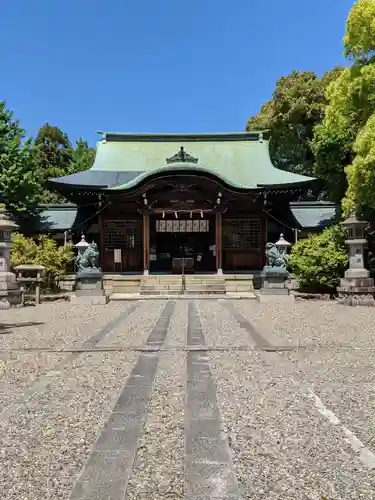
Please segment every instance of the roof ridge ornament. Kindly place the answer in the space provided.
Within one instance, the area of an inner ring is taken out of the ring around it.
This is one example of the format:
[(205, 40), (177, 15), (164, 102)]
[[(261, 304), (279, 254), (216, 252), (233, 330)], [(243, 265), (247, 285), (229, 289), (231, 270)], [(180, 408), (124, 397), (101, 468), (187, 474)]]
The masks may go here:
[(179, 162), (183, 162), (198, 163), (198, 158), (194, 157), (185, 151), (183, 146), (181, 146), (179, 151), (172, 156), (166, 159), (167, 164)]

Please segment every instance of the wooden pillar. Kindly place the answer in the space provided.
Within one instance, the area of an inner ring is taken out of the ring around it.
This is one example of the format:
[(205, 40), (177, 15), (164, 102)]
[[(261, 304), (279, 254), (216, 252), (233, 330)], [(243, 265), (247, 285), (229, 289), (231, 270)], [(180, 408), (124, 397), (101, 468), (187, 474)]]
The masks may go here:
[(100, 197), (99, 205), (100, 213), (99, 211), (98, 218), (99, 240), (99, 264), (102, 270), (104, 271), (104, 256), (105, 250), (104, 245), (105, 247), (104, 240), (104, 217), (103, 210), (101, 210), (102, 206), (102, 202)]
[(149, 215), (144, 214), (143, 217), (143, 259), (144, 275), (148, 275), (149, 273)]
[(216, 213), (216, 262), (217, 274), (221, 274), (223, 273), (222, 268), (222, 217), (221, 213)]

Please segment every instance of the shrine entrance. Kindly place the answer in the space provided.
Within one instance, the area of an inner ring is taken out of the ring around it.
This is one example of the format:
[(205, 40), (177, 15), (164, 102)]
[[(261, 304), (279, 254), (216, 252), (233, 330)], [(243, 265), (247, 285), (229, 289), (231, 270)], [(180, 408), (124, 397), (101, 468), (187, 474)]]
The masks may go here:
[(215, 219), (215, 215), (205, 213), (200, 216), (179, 213), (177, 218), (168, 213), (164, 218), (159, 214), (150, 217), (150, 241), (149, 268), (151, 273), (199, 273), (216, 273)]

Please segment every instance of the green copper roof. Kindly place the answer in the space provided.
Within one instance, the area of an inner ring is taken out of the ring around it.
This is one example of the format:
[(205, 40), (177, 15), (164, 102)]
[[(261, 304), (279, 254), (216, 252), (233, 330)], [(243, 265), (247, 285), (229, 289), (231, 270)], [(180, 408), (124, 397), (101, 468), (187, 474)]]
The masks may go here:
[[(241, 133), (213, 134), (121, 134), (105, 133), (102, 140), (98, 142), (95, 161), (91, 171), (129, 173), (129, 180), (115, 186), (109, 186), (110, 189), (130, 189), (149, 176), (157, 173), (164, 174), (170, 172), (176, 173), (180, 170), (187, 170), (216, 175), (221, 181), (233, 187), (243, 189), (253, 189), (270, 186), (299, 185), (313, 180), (313, 178), (303, 176), (280, 170), (273, 166), (270, 159), (268, 141), (263, 138), (261, 133), (245, 132)], [(179, 160), (178, 155), (182, 147), (186, 157), (184, 162)]]
[(290, 202), (290, 209), (294, 219), (291, 223), (294, 227), (296, 222), (301, 229), (321, 229), (333, 223), (337, 211), (337, 207), (333, 202), (325, 201), (311, 201), (309, 202)]

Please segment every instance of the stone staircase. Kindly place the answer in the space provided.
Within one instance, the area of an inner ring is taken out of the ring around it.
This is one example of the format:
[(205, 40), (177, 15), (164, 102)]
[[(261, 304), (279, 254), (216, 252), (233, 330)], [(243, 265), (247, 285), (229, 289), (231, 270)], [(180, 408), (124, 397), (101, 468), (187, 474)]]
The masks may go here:
[(159, 276), (154, 275), (150, 276), (146, 276), (142, 278), (140, 289), (140, 295), (199, 295), (203, 294), (216, 295), (225, 295), (226, 291), (225, 280), (223, 276), (209, 275), (186, 275), (183, 277), (180, 275), (169, 275)]
[(180, 295), (182, 292), (182, 280), (180, 275), (151, 275), (147, 276), (142, 276), (141, 283), (139, 291), (140, 295)]
[(217, 295), (226, 295), (226, 290), (225, 279), (223, 276), (211, 275), (185, 275), (185, 294), (190, 295), (198, 295), (202, 294)]

